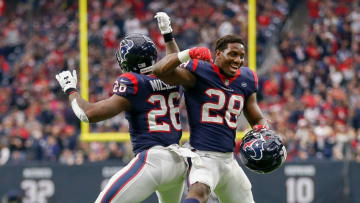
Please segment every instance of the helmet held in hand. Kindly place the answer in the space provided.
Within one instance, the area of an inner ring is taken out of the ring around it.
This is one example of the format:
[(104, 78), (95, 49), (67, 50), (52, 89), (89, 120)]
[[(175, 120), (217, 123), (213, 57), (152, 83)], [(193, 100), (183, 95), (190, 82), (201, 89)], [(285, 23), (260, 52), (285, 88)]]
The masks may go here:
[(286, 149), (282, 142), (281, 138), (273, 131), (264, 129), (265, 130), (258, 131), (252, 130), (245, 134), (242, 140), (240, 147), (240, 159), (243, 164), (252, 171), (258, 173), (268, 173), (272, 172), (281, 166), (284, 162), (287, 156)]

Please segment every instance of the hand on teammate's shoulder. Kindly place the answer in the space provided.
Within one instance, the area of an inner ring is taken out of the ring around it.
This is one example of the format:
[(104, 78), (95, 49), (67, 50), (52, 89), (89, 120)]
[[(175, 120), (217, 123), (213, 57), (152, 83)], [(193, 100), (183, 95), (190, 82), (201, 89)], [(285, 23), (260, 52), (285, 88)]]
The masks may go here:
[(197, 59), (207, 61), (211, 63), (213, 63), (213, 62), (209, 48), (205, 47), (194, 47), (189, 50), (189, 54), (191, 59)]

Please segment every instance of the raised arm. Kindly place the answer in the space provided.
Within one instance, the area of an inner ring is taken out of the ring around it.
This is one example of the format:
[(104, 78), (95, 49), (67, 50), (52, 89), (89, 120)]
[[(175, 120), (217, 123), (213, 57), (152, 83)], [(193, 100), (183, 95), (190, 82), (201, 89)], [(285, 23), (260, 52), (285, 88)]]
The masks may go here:
[(180, 51), (176, 42), (173, 36), (173, 31), (171, 27), (171, 20), (169, 16), (164, 12), (157, 12), (155, 16), (153, 17), (157, 19), (158, 25), (160, 31), (163, 36), (165, 42), (166, 48), (166, 55), (173, 53), (177, 53)]
[(95, 103), (91, 103), (83, 99), (77, 91), (76, 87), (77, 85), (77, 75), (74, 69), (72, 75), (70, 71), (64, 71), (56, 75), (56, 79), (57, 79), (62, 89), (69, 97), (69, 101), (75, 114), (81, 121), (93, 123), (94, 122), (98, 122), (115, 116), (121, 112), (125, 110), (130, 110), (131, 106), (130, 102), (126, 98), (116, 95), (114, 95), (104, 100), (99, 101)]
[[(190, 72), (186, 70), (182, 71), (182, 69), (176, 70), (175, 71), (176, 67), (180, 65), (176, 60), (177, 54), (165, 60), (168, 61), (172, 61), (170, 67), (158, 69), (153, 72), (156, 76), (165, 82), (169, 84), (179, 85), (190, 84), (194, 83), (195, 78)], [(177, 53), (180, 51), (176, 42), (173, 36), (170, 17), (164, 12), (158, 12), (155, 16), (158, 22), (158, 26), (160, 31), (163, 36), (165, 42), (166, 48), (166, 56), (173, 53)], [(163, 61), (161, 66), (167, 63)], [(171, 69), (170, 71), (166, 69)]]
[(167, 83), (177, 85), (182, 85), (186, 88), (192, 87), (195, 85), (196, 79), (194, 75), (189, 71), (185, 68), (179, 67), (179, 65), (188, 61), (191, 59), (196, 59), (203, 60), (212, 61), (211, 56), (210, 50), (205, 47), (197, 47), (189, 49), (180, 52), (167, 55), (158, 62), (153, 66), (153, 73), (162, 80)]
[(130, 108), (130, 103), (126, 98), (116, 95), (115, 94), (108, 98), (94, 103), (87, 102), (86, 100), (82, 99), (79, 93), (76, 92), (70, 95), (69, 96), (69, 100), (72, 105), (72, 107), (75, 113), (73, 102), (77, 101), (79, 108), (83, 110), (89, 121), (91, 123), (102, 121), (111, 118), (115, 116), (123, 111), (131, 109)]

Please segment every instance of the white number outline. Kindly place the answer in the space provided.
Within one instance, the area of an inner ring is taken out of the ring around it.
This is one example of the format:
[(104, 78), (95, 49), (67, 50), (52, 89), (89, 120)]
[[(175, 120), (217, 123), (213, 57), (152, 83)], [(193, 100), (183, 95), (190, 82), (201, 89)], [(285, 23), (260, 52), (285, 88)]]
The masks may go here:
[[(225, 119), (228, 125), (231, 129), (236, 129), (237, 127), (237, 121), (238, 117), (241, 113), (242, 109), (243, 109), (244, 101), (243, 95), (239, 94), (232, 94), (229, 99), (227, 109), (225, 113)], [(239, 106), (238, 110), (235, 106), (236, 102), (239, 102)], [(231, 121), (232, 117), (233, 114), (235, 117), (235, 121), (233, 122)]]
[(201, 122), (208, 123), (224, 124), (223, 123), (223, 119), (220, 115), (212, 116), (210, 114), (210, 109), (219, 110), (223, 109), (226, 101), (226, 97), (225, 94), (217, 89), (207, 89), (206, 91), (205, 89), (205, 94), (211, 98), (212, 98), (217, 95), (218, 99), (217, 103), (209, 102), (204, 103), (201, 108)]
[[(173, 92), (169, 94), (168, 102), (170, 117), (171, 122), (173, 127), (178, 131), (182, 130), (181, 129), (180, 116), (180, 110), (179, 105), (175, 107), (174, 100), (180, 100), (180, 93), (178, 92)], [(175, 115), (179, 114), (178, 115), (178, 116)]]
[(154, 105), (159, 102), (160, 108), (155, 108), (151, 110), (147, 113), (147, 123), (149, 131), (150, 132), (170, 132), (170, 125), (166, 122), (162, 121), (160, 124), (156, 121), (158, 117), (162, 117), (166, 116), (169, 111), (170, 115), (171, 125), (173, 126), (175, 130), (180, 131), (181, 129), (181, 124), (179, 120), (179, 116), (175, 116), (180, 114), (179, 110), (179, 106), (175, 106), (174, 104), (174, 100), (176, 99), (180, 100), (180, 93), (178, 92), (173, 92), (169, 94), (168, 99), (166, 99), (164, 95), (158, 94), (154, 94), (150, 96), (147, 100), (147, 102), (153, 105)]
[(119, 83), (117, 80), (114, 82), (113, 92), (115, 93), (118, 92), (125, 92), (127, 88), (128, 87), (124, 84)]
[[(244, 102), (244, 96), (240, 94), (231, 94), (227, 100), (226, 95), (222, 90), (218, 89), (214, 89), (210, 88), (210, 89), (205, 90), (205, 94), (212, 98), (215, 96), (219, 97), (218, 98), (217, 102), (207, 102), (202, 105), (201, 110), (201, 116), (200, 121), (203, 123), (208, 123), (221, 124), (221, 126), (224, 122), (224, 117), (225, 117), (226, 122), (229, 128), (234, 129), (236, 129), (237, 125), (237, 120), (243, 108)], [(226, 103), (227, 101), (227, 107), (225, 113), (225, 115), (223, 116), (217, 114), (216, 116), (211, 116), (210, 114), (210, 110), (221, 111), (224, 107)], [(233, 114), (235, 117), (235, 122), (231, 121), (232, 117)], [(239, 103), (239, 107), (235, 108), (235, 103)]]

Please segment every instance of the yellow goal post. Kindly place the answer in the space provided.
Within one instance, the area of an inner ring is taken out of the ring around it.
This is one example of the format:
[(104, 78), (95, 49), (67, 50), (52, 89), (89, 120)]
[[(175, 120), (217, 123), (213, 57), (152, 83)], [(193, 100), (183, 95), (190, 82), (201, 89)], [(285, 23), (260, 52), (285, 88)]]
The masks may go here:
[[(89, 100), (88, 75), (89, 77), (88, 68), (88, 43), (87, 8), (87, 0), (79, 0), (79, 37), (80, 59), (80, 94), (85, 100)], [(256, 71), (256, 0), (248, 0), (248, 62), (249, 66), (252, 70)], [(129, 141), (130, 139), (129, 133), (119, 132), (102, 132), (100, 133), (90, 132), (90, 128), (89, 123), (81, 122), (81, 133), (80, 137), (81, 141), (89, 142), (94, 141), (98, 141), (102, 142), (113, 141), (122, 142)], [(189, 140), (189, 132), (183, 132), (182, 141)], [(236, 139), (241, 139), (245, 132), (237, 132)]]

